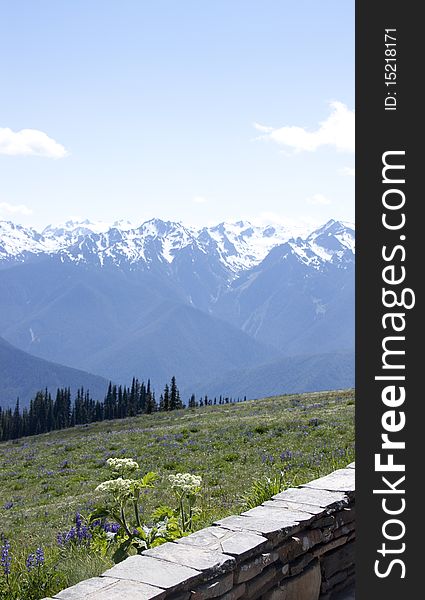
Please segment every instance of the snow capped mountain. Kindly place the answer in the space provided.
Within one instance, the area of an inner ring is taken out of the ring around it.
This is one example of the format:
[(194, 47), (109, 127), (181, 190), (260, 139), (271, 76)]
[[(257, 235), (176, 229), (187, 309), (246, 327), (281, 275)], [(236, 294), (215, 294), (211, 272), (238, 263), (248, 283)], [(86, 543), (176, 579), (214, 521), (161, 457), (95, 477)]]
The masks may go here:
[(25, 262), (44, 256), (57, 257), (62, 261), (103, 266), (150, 269), (155, 265), (169, 266), (184, 250), (198, 256), (205, 255), (216, 261), (228, 272), (230, 279), (261, 263), (275, 246), (287, 245), (300, 261), (317, 269), (325, 262), (351, 259), (354, 252), (354, 228), (352, 224), (331, 220), (321, 227), (312, 232), (302, 227), (290, 227), (278, 224), (261, 226), (245, 221), (230, 223), (223, 222), (214, 226), (197, 229), (175, 222), (152, 219), (136, 226), (128, 221), (118, 221), (112, 224), (88, 221), (69, 221), (57, 226), (49, 225), (41, 232), (5, 221), (0, 221), (0, 262), (3, 266)]
[(256, 226), (247, 221), (239, 221), (235, 223), (221, 223), (217, 226), (201, 229), (200, 238), (206, 240), (208, 236), (217, 243), (217, 250), (223, 263), (235, 273), (250, 268), (263, 260), (274, 246), (283, 244), (296, 235), (301, 235), (310, 233), (301, 227), (291, 228), (279, 225)]
[[(163, 383), (173, 372), (182, 386), (189, 388), (211, 379), (219, 377), (228, 370), (255, 367), (277, 361), (286, 356), (342, 352), (354, 346), (354, 228), (352, 224), (331, 220), (313, 231), (279, 224), (260, 225), (241, 221), (196, 229), (177, 222), (152, 219), (141, 224), (118, 222), (109, 224), (86, 221), (69, 221), (59, 226), (48, 226), (41, 232), (5, 221), (0, 222), (0, 335), (18, 348), (41, 358), (124, 382), (136, 374)], [(334, 369), (330, 367), (329, 378), (334, 378)]]

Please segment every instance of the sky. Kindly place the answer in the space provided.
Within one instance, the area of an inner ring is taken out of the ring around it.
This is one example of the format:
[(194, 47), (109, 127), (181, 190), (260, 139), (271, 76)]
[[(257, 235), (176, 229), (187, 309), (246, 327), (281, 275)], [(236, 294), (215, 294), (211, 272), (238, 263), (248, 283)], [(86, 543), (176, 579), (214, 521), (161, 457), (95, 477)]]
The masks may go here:
[(323, 223), (331, 218), (354, 222), (354, 0), (123, 0), (37, 0), (18, 0), (0, 4), (0, 218), (40, 229), (72, 219), (112, 221), (127, 219), (137, 224), (154, 217), (197, 226), (247, 218), (256, 223), (274, 222)]

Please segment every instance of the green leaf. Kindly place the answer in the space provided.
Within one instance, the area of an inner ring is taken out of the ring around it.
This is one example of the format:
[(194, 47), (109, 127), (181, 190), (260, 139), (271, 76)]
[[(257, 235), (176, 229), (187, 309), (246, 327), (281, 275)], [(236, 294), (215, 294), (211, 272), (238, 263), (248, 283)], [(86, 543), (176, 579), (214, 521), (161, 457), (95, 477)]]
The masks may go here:
[(155, 472), (149, 472), (143, 477), (142, 477), (140, 481), (141, 487), (153, 487), (153, 483), (158, 479), (158, 474)]
[(89, 515), (88, 520), (89, 524), (96, 520), (101, 519), (107, 518), (111, 513), (109, 510), (103, 507), (98, 507)]
[(112, 556), (112, 558), (115, 564), (119, 563), (120, 562), (129, 556), (129, 555), (128, 551), (131, 545), (131, 541), (130, 539), (126, 539), (117, 549)]

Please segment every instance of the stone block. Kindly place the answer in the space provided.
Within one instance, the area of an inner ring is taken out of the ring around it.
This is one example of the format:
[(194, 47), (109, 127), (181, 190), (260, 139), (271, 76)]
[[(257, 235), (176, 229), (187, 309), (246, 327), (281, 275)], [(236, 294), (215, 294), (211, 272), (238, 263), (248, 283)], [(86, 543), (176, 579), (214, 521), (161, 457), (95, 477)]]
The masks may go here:
[(218, 579), (217, 579), (201, 586), (192, 591), (191, 600), (207, 600), (215, 598), (220, 597), (224, 594), (229, 591), (233, 588), (234, 581), (234, 577), (233, 573), (230, 573)]
[(355, 562), (355, 543), (351, 542), (336, 549), (323, 556), (321, 560), (322, 576), (323, 574), (324, 579), (328, 579), (337, 572), (347, 569), (353, 566)]
[(280, 560), (284, 563), (292, 560), (298, 556), (303, 553), (302, 547), (302, 543), (298, 536), (292, 536), (289, 540), (285, 541), (282, 545), (277, 546), (277, 551), (279, 555)]
[(242, 599), (246, 597), (246, 584), (242, 583), (233, 588), (228, 592), (223, 595), (219, 600), (237, 600), (242, 597)]
[(295, 502), (297, 503), (317, 506), (327, 510), (339, 509), (343, 508), (349, 504), (350, 500), (344, 492), (335, 492), (303, 486), (298, 488), (290, 488), (272, 497), (274, 500)]
[(307, 565), (308, 565), (312, 562), (314, 558), (313, 554), (308, 552), (302, 555), (290, 563), (290, 571), (291, 575), (297, 575), (303, 571)]
[(202, 580), (202, 573), (194, 569), (174, 563), (143, 555), (135, 555), (126, 559), (105, 572), (104, 576), (127, 580), (136, 581), (165, 589), (169, 591), (183, 584), (191, 587)]
[(243, 560), (254, 554), (258, 554), (260, 551), (265, 550), (269, 544), (266, 538), (252, 532), (247, 532), (233, 531), (217, 526), (212, 526), (193, 533), (177, 541), (178, 544), (197, 546), (208, 550), (217, 551), (233, 556), (239, 560)]
[(302, 486), (311, 489), (317, 489), (329, 491), (336, 491), (343, 492), (349, 495), (355, 491), (355, 469), (345, 468), (347, 469), (340, 469), (333, 472), (328, 475), (312, 481)]
[(343, 509), (343, 510), (335, 514), (335, 517), (337, 524), (338, 527), (354, 522), (356, 513), (355, 510), (355, 506), (353, 505), (352, 507)]
[(335, 517), (332, 515), (327, 515), (323, 517), (322, 517), (313, 523), (312, 526), (314, 528), (329, 528), (334, 529), (337, 525)]
[(118, 581), (118, 579), (101, 577), (93, 577), (63, 590), (54, 596), (63, 600), (78, 600), (85, 597), (89, 594), (98, 590), (104, 589), (109, 587)]
[(207, 550), (189, 545), (177, 544), (173, 542), (168, 542), (155, 548), (143, 552), (142, 556), (151, 557), (188, 567), (200, 571), (210, 571), (212, 576), (217, 573), (229, 572), (235, 564), (235, 559), (230, 556), (214, 550)]
[(58, 593), (55, 598), (63, 600), (82, 600), (88, 598), (91, 600), (121, 600), (124, 598), (130, 598), (133, 600), (163, 600), (166, 594), (163, 589), (134, 581), (120, 580), (107, 577), (97, 577), (79, 583)]
[(270, 585), (271, 585), (278, 575), (278, 571), (275, 566), (272, 565), (263, 571), (263, 572), (253, 579), (247, 582), (246, 583), (246, 590), (244, 600), (250, 600), (259, 598), (263, 590)]
[(306, 551), (310, 549), (323, 541), (323, 535), (320, 529), (310, 529), (305, 532), (301, 532), (293, 537), (298, 540), (301, 545), (302, 550)]
[(234, 580), (235, 584), (241, 583), (252, 579), (258, 575), (269, 565), (275, 562), (279, 559), (279, 554), (276, 552), (272, 552), (263, 554), (245, 563), (241, 564), (235, 576)]
[(290, 525), (303, 524), (305, 527), (313, 521), (313, 516), (309, 513), (298, 511), (293, 511), (284, 507), (278, 503), (266, 505), (262, 505), (241, 513), (243, 516), (264, 518), (272, 520), (279, 520), (285, 523), (285, 525)]
[(304, 572), (297, 576), (284, 580), (277, 588), (270, 591), (264, 595), (262, 600), (318, 600), (320, 592), (321, 582), (321, 572), (317, 560), (314, 565), (309, 566)]
[(333, 540), (325, 544), (323, 544), (318, 547), (313, 549), (313, 555), (318, 557), (339, 547), (347, 542), (348, 538), (347, 536), (343, 536)]
[(302, 528), (299, 522), (283, 517), (273, 516), (269, 513), (268, 515), (246, 516), (247, 515), (235, 516), (231, 516), (220, 520), (216, 524), (233, 531), (246, 531), (255, 532), (265, 537), (273, 543), (275, 543), (288, 537)]
[(262, 506), (266, 506), (282, 508), (290, 510), (294, 512), (304, 512), (308, 513), (317, 517), (325, 514), (326, 510), (325, 508), (315, 505), (309, 504), (305, 504), (298, 502), (286, 500), (278, 499), (274, 499), (263, 502)]
[(327, 592), (335, 588), (339, 584), (346, 581), (348, 574), (348, 570), (346, 569), (342, 571), (339, 571), (333, 575), (328, 579), (322, 580), (321, 591), (322, 593)]

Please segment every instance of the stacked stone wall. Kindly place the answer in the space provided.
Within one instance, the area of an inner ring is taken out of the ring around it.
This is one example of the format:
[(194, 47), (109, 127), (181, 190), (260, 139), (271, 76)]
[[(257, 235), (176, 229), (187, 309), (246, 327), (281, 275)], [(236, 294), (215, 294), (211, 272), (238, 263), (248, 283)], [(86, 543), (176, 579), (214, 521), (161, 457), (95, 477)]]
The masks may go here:
[(342, 589), (353, 585), (355, 573), (355, 469), (353, 464), (299, 487), (286, 490), (263, 504), (240, 515), (224, 518), (213, 525), (172, 543), (168, 543), (127, 559), (111, 568), (100, 576), (82, 582), (57, 594), (54, 598), (60, 600), (310, 600), (332, 600)]

